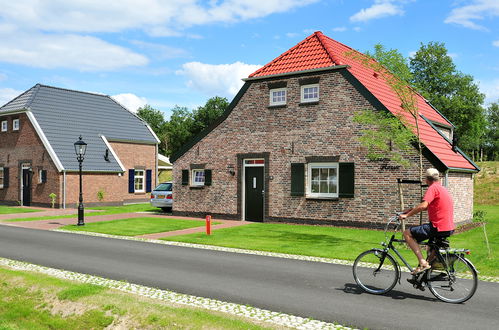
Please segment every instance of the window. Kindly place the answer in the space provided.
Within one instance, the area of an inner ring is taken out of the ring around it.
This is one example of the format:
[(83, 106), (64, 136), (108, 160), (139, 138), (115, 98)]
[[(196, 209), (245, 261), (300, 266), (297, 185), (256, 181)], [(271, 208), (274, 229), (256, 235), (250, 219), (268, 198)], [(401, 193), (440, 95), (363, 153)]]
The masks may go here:
[(47, 181), (47, 171), (42, 169), (39, 169), (38, 172), (38, 182), (39, 184), (46, 183)]
[(0, 167), (0, 189), (4, 188), (4, 168), (2, 167)]
[(203, 169), (193, 169), (192, 172), (192, 180), (191, 185), (194, 186), (204, 186), (205, 184), (205, 170)]
[(8, 128), (8, 124), (7, 120), (3, 121), (1, 123), (1, 131), (3, 132), (7, 132)]
[(452, 133), (451, 129), (439, 125), (435, 125), (435, 126), (439, 132), (445, 136), (449, 141), (452, 141)]
[(308, 163), (307, 190), (307, 197), (320, 197), (333, 198), (338, 197), (338, 163)]
[(18, 131), (19, 129), (19, 119), (14, 119), (13, 122), (13, 129), (14, 131)]
[(271, 106), (280, 105), (285, 105), (286, 103), (286, 88), (279, 88), (277, 89), (271, 89), (270, 92), (270, 104)]
[(134, 174), (134, 191), (138, 193), (145, 192), (144, 185), (144, 180), (145, 172), (146, 171), (142, 170), (135, 169)]
[(301, 86), (301, 101), (302, 103), (315, 102), (319, 101), (319, 84), (314, 84), (310, 85), (305, 85)]

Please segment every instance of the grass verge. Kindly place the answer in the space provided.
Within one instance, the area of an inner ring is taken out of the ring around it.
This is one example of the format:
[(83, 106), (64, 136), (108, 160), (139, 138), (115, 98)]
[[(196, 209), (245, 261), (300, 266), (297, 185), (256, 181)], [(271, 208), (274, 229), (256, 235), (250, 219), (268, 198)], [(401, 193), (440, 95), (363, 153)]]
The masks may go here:
[(7, 214), (22, 213), (26, 213), (39, 212), (43, 210), (35, 209), (31, 209), (19, 207), (15, 207), (3, 206), (0, 205), (0, 214)]
[[(160, 213), (160, 209), (152, 207), (149, 203), (145, 203), (141, 204), (134, 204), (119, 206), (98, 207), (86, 208), (88, 210), (97, 210), (93, 212), (86, 212), (84, 217), (89, 217), (96, 216), (112, 214), (129, 213), (142, 212), (151, 212)], [(31, 217), (12, 219), (5, 221), (11, 222), (28, 221), (60, 219), (74, 217), (78, 214), (76, 213), (72, 215), (52, 216), (47, 216)]]
[[(112, 235), (133, 236), (172, 231), (198, 227), (204, 226), (205, 222), (197, 220), (189, 220), (152, 217), (136, 217), (138, 218), (133, 218), (87, 223), (83, 226), (71, 225), (65, 226), (59, 229), (67, 230), (93, 232)], [(220, 222), (215, 222), (212, 224), (217, 224)]]
[(499, 205), (499, 161), (479, 162), (478, 164), (482, 170), (474, 176), (474, 203), (478, 205)]
[[(380, 242), (384, 240), (383, 231), (347, 228), (300, 225), (278, 224), (254, 223), (249, 225), (216, 230), (209, 236), (199, 233), (163, 238), (163, 240), (184, 242), (273, 252), (349, 260), (353, 260), (362, 252), (371, 248), (380, 246)], [(486, 212), (485, 217), (487, 234), (491, 249), (491, 253), (489, 256), (482, 227), (451, 236), (451, 246), (457, 248), (468, 248), (473, 252), (469, 257), (482, 275), (499, 276), (499, 258), (494, 258), (499, 248), (499, 206), (485, 205), (476, 208)], [(415, 264), (415, 257), (410, 250), (401, 244), (396, 247), (411, 264)]]
[(193, 308), (182, 308), (171, 304), (88, 284), (81, 284), (59, 279), (36, 273), (16, 271), (0, 267), (0, 329), (103, 329), (107, 327), (113, 328), (132, 329), (147, 328), (156, 329), (177, 328), (200, 329), (264, 329), (261, 326), (245, 319), (216, 312), (211, 312)]

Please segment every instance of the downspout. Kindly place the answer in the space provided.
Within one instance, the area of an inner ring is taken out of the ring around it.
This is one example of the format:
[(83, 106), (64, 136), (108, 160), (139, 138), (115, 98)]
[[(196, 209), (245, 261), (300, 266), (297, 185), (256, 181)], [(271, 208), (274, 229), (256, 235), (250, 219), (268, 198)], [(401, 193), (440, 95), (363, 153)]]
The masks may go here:
[(63, 174), (63, 209), (66, 209), (66, 172), (64, 169)]
[(154, 187), (158, 186), (158, 180), (159, 174), (158, 169), (159, 147), (159, 146), (160, 145), (156, 144), (155, 149), (155, 186), (151, 189), (154, 189)]
[(447, 189), (449, 185), (448, 184), (448, 174), (449, 170), (446, 170), (445, 173), (445, 186)]

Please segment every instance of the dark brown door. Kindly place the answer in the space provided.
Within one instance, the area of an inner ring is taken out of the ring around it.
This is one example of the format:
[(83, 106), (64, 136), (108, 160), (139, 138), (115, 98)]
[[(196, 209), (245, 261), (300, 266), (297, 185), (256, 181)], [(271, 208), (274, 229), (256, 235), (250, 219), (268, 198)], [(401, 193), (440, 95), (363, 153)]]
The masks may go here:
[(23, 206), (30, 206), (31, 204), (31, 173), (30, 169), (23, 168), (22, 171), (22, 181), (23, 185), (22, 189), (23, 199)]
[(245, 220), (250, 221), (263, 222), (264, 202), (264, 167), (245, 167)]

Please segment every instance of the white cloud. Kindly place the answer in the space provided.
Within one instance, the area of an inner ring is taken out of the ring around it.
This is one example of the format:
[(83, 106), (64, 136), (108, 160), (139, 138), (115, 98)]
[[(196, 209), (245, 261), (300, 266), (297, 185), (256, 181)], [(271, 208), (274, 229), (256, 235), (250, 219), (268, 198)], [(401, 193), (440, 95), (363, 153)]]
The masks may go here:
[(499, 40), (495, 40), (497, 41), (493, 41), (492, 44), (493, 46), (498, 47), (499, 47)]
[(347, 28), (343, 26), (344, 27), (336, 27), (331, 30), (334, 32), (343, 32), (347, 31)]
[(12, 63), (44, 68), (66, 68), (84, 71), (113, 70), (125, 67), (134, 66), (142, 66), (148, 64), (148, 59), (142, 55), (120, 46), (115, 45), (91, 36), (82, 36), (71, 34), (52, 34), (30, 33), (19, 32), (14, 34), (0, 34), (2, 41), (0, 44), (0, 61)]
[(14, 23), (27, 29), (62, 32), (81, 32), (85, 33), (100, 32), (116, 32), (128, 29), (141, 29), (155, 36), (177, 36), (183, 29), (193, 26), (214, 23), (229, 23), (243, 21), (283, 12), (319, 1), (320, 0), (274, 0), (258, 1), (236, 0), (214, 1), (206, 3), (196, 0), (140, 0), (103, 1), (91, 0), (43, 0), (17, 0), (4, 2), (0, 8), (0, 15), (7, 24)]
[(479, 20), (483, 21), (485, 17), (492, 17), (499, 16), (499, 1), (495, 0), (473, 0), (471, 4), (461, 7), (453, 9), (449, 15), (444, 22), (447, 23), (451, 23), (461, 25), (468, 28), (477, 30), (488, 31), (488, 30), (485, 26), (475, 23), (475, 21)]
[(152, 43), (142, 41), (138, 40), (132, 40), (131, 43), (141, 49), (147, 50), (149, 54), (150, 52), (155, 57), (161, 60), (183, 57), (187, 56), (188, 52), (182, 49), (168, 46), (162, 44)]
[(2, 106), (16, 97), (22, 93), (24, 92), (10, 88), (0, 88), (0, 106)]
[(486, 95), (485, 104), (489, 104), (493, 102), (499, 102), (499, 79), (493, 79), (495, 80), (483, 81), (479, 81), (480, 91)]
[(187, 83), (188, 87), (196, 89), (208, 95), (212, 96), (216, 95), (223, 96), (232, 97), (236, 94), (243, 84), (241, 79), (244, 78), (261, 67), (261, 65), (254, 65), (237, 62), (230, 64), (225, 64), (215, 65), (196, 62), (183, 63), (182, 70), (177, 71), (177, 74), (184, 75), (189, 79)]
[(136, 113), (138, 109), (138, 108), (142, 107), (148, 103), (146, 98), (137, 96), (137, 95), (130, 93), (122, 93), (124, 94), (119, 94), (111, 96), (112, 98), (132, 112)]
[(403, 15), (404, 12), (399, 4), (395, 4), (396, 1), (392, 0), (375, 0), (374, 4), (370, 8), (362, 9), (358, 12), (350, 17), (350, 22), (366, 22), (373, 19), (377, 19), (392, 16), (399, 15)]
[(0, 73), (0, 81), (2, 81), (7, 80), (8, 76), (6, 74)]

